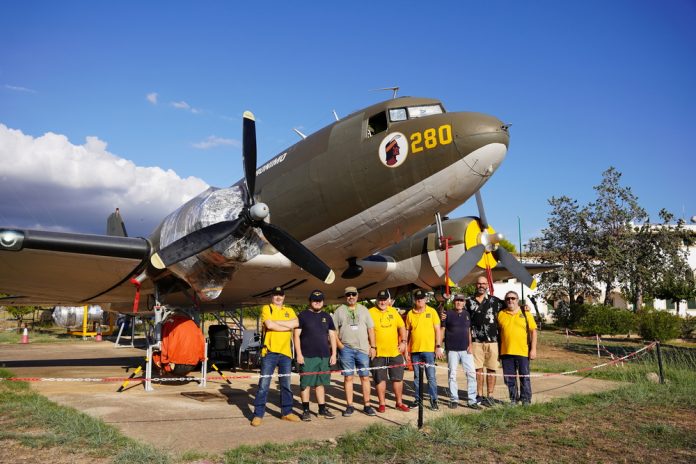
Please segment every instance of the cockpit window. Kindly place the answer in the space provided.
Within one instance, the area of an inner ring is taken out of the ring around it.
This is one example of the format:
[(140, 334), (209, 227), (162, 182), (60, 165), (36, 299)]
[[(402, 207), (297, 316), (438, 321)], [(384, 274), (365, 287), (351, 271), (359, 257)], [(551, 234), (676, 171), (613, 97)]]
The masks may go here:
[(405, 108), (395, 108), (389, 110), (389, 115), (390, 119), (392, 122), (403, 121), (407, 119), (407, 113)]
[(437, 114), (443, 114), (442, 106), (436, 104), (434, 105), (429, 105), (410, 107), (408, 108), (408, 112), (409, 118), (417, 118)]
[(369, 138), (378, 133), (385, 131), (388, 127), (387, 121), (386, 112), (382, 112), (373, 116), (368, 119), (367, 130), (366, 136)]

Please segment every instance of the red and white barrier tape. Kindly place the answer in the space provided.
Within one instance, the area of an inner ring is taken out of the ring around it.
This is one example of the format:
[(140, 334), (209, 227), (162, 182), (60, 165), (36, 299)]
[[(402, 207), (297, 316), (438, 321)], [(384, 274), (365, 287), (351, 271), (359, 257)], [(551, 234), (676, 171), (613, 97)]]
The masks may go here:
[[(81, 382), (92, 383), (140, 382), (149, 380), (143, 377), (72, 378), (40, 377), (11, 377), (7, 378), (0, 378), (0, 382), (5, 381), (46, 382)], [(521, 377), (540, 378), (567, 375), (590, 371), (617, 364), (638, 357), (654, 347), (656, 341), (638, 350), (616, 359), (594, 366), (557, 373), (543, 373), (523, 375), (514, 375)], [(259, 374), (212, 376), (206, 376), (206, 380), (260, 379), (266, 377), (284, 377), (341, 373), (346, 370), (330, 370), (324, 371), (265, 375)], [(405, 363), (386, 366), (370, 367), (355, 370), (373, 370), (422, 365), (442, 369), (448, 369), (448, 367), (422, 362)], [(150, 378), (151, 383), (200, 381), (201, 377), (167, 377), (163, 378)], [(505, 377), (505, 375), (496, 373), (487, 375), (499, 377)]]

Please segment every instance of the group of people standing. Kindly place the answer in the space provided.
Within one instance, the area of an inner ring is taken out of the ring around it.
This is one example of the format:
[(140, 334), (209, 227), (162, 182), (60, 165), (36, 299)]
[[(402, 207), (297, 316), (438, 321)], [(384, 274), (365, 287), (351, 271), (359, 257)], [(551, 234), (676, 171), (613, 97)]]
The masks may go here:
[[(459, 406), (457, 370), (460, 364), (466, 373), (468, 385), (467, 407), (475, 409), (501, 402), (493, 398), (496, 370), (500, 359), (512, 402), (530, 403), (531, 395), (529, 376), (529, 360), (536, 356), (536, 324), (528, 311), (521, 309), (515, 292), (508, 292), (503, 300), (488, 294), (488, 281), (483, 277), (477, 280), (475, 296), (468, 298), (460, 294), (454, 296), (454, 308), (442, 313), (427, 305), (425, 292), (418, 290), (413, 293), (414, 307), (403, 317), (393, 306), (389, 290), (378, 291), (374, 307), (369, 309), (358, 302), (359, 291), (354, 287), (345, 288), (346, 303), (339, 306), (331, 316), (323, 310), (325, 295), (317, 289), (309, 295), (309, 309), (296, 314), (293, 309), (283, 304), (285, 296), (281, 286), (272, 290), (271, 303), (262, 307), (261, 320), (264, 332), (259, 386), (254, 403), (252, 426), (261, 426), (272, 376), (277, 368), (281, 393), (281, 419), (293, 422), (311, 420), (310, 393), (314, 389), (318, 408), (318, 416), (331, 420), (336, 417), (326, 406), (325, 389), (330, 383), (330, 368), (340, 359), (346, 406), (341, 415), (348, 417), (354, 414), (354, 375), (359, 376), (362, 393), (362, 412), (370, 417), (386, 411), (386, 389), (390, 381), (395, 400), (394, 409), (405, 412), (418, 405), (425, 392), (419, 391), (420, 369), (414, 368), (415, 399), (409, 406), (404, 403), (403, 384), (406, 361), (425, 365), (430, 409), (438, 410), (438, 394), (434, 360), (447, 358), (449, 371), (450, 409)], [(293, 413), (293, 397), (290, 385), (293, 344), (300, 375), (302, 412), (299, 416)], [(376, 410), (371, 403), (371, 376), (374, 382), (378, 401)], [(515, 381), (519, 373), (521, 386), (519, 390)], [(519, 341), (522, 332), (524, 343)]]

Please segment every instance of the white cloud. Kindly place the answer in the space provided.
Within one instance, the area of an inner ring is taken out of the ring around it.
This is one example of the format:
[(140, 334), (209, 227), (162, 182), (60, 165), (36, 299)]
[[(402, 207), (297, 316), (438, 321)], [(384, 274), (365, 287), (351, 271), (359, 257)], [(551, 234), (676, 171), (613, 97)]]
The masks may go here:
[(117, 207), (121, 209), (129, 234), (147, 236), (164, 216), (208, 187), (204, 181), (196, 177), (181, 178), (172, 170), (164, 170), (158, 167), (143, 167), (109, 152), (105, 142), (96, 137), (87, 137), (84, 145), (74, 145), (63, 135), (48, 132), (41, 137), (33, 137), (0, 124), (0, 198), (0, 225), (18, 227), (56, 229), (67, 228), (78, 232), (104, 233), (106, 217)]
[(20, 86), (8, 85), (10, 84), (5, 84), (5, 88), (9, 90), (20, 92), (33, 93), (37, 93), (35, 90), (28, 88)]
[(184, 109), (188, 110), (191, 108), (189, 104), (188, 103), (184, 101), (179, 101), (181, 102), (171, 102), (171, 106), (178, 109)]
[(203, 150), (225, 145), (228, 146), (241, 147), (241, 143), (237, 140), (233, 139), (229, 139), (215, 136), (216, 135), (211, 135), (204, 140), (200, 142), (192, 144), (195, 148)]
[(153, 92), (146, 95), (146, 98), (151, 104), (156, 105), (158, 102), (158, 93), (154, 92)]
[(187, 102), (182, 100), (177, 102), (175, 101), (171, 102), (170, 105), (175, 108), (189, 111), (194, 114), (198, 114), (202, 111), (201, 110), (190, 106)]

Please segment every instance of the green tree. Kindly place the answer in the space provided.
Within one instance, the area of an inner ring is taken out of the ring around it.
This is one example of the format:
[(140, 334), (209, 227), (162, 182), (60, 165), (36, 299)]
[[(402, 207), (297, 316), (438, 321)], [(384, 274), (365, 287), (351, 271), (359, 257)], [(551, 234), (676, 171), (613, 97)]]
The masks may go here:
[(567, 300), (572, 307), (579, 296), (595, 296), (597, 292), (592, 277), (592, 243), (588, 228), (589, 210), (585, 207), (580, 207), (577, 201), (566, 196), (550, 198), (549, 203), (552, 208), (548, 220), (548, 227), (543, 229), (541, 237), (530, 240), (529, 244), (530, 252), (537, 254), (542, 263), (561, 264), (560, 268), (545, 273), (539, 284), (540, 290), (548, 301), (560, 301)]
[(597, 195), (597, 200), (589, 205), (589, 218), (592, 226), (591, 235), (593, 254), (597, 258), (594, 263), (594, 274), (596, 278), (605, 288), (604, 305), (611, 305), (611, 291), (617, 283), (617, 279), (626, 266), (626, 253), (631, 251), (631, 247), (634, 246), (635, 238), (631, 226), (632, 220), (645, 218), (647, 214), (638, 204), (638, 199), (632, 192), (630, 187), (620, 185), (621, 174), (615, 167), (609, 167), (602, 175), (602, 180), (600, 184), (594, 187)]
[(18, 329), (21, 328), (25, 315), (33, 314), (34, 310), (41, 308), (32, 306), (5, 306), (4, 309), (17, 321), (17, 325)]
[(624, 294), (633, 302), (635, 311), (642, 308), (644, 299), (661, 298), (675, 300), (682, 295), (690, 296), (689, 268), (686, 259), (682, 229), (678, 224), (675, 228), (668, 223), (674, 218), (671, 213), (662, 208), (659, 214), (663, 224), (653, 225), (647, 220), (633, 229), (633, 233), (629, 237), (629, 245), (623, 255), (623, 266), (619, 276)]

